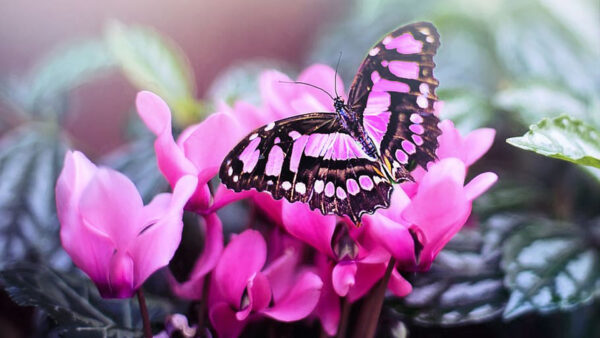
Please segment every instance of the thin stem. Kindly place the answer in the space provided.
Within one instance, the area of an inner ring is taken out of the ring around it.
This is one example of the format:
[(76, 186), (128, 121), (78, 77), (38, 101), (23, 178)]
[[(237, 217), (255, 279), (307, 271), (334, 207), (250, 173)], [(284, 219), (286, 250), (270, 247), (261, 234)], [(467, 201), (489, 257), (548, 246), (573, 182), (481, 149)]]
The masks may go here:
[(211, 273), (209, 273), (204, 277), (202, 295), (202, 300), (200, 306), (200, 308), (198, 314), (198, 332), (202, 332), (204, 326), (204, 322), (207, 311), (208, 303), (208, 301)]
[(389, 262), (383, 279), (374, 287), (366, 298), (362, 305), (361, 310), (354, 333), (353, 337), (362, 337), (371, 338), (375, 336), (378, 322), (382, 307), (386, 289), (391, 276), (391, 274), (395, 265), (395, 259), (392, 257)]
[(346, 335), (348, 327), (348, 322), (350, 311), (350, 304), (346, 296), (342, 300), (342, 305), (341, 316), (339, 325), (338, 329), (337, 338), (342, 338), (346, 337)]
[(146, 304), (142, 289), (140, 287), (137, 291), (137, 296), (140, 308), (143, 324), (144, 337), (147, 338), (153, 338), (152, 333), (150, 321)]

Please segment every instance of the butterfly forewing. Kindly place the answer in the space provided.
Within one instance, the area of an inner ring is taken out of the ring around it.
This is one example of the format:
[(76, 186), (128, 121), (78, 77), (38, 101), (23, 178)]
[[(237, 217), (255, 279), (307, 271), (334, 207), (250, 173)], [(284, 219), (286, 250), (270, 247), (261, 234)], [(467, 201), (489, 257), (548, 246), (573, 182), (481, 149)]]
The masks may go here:
[(334, 113), (310, 113), (274, 122), (266, 126), (256, 129), (243, 139), (227, 156), (222, 164), (219, 175), (222, 181), (230, 188), (236, 191), (253, 189), (270, 192), (275, 199), (284, 198), (292, 202), (298, 201), (306, 203), (313, 209), (318, 209), (324, 214), (348, 215), (356, 224), (363, 213), (371, 213), (377, 208), (389, 206), (389, 199), (392, 189), (391, 183), (384, 175), (379, 161), (366, 155), (339, 122)]
[(401, 27), (388, 34), (369, 51), (367, 56), (361, 65), (350, 89), (348, 103), (349, 107), (356, 112), (366, 131), (378, 146), (383, 163), (395, 182), (410, 179), (410, 172), (405, 168), (414, 162), (423, 166), (435, 159), (435, 150), (437, 146), (437, 137), (440, 133), (437, 124), (440, 120), (433, 114), (438, 100), (435, 92), (438, 82), (432, 73), (435, 66), (433, 58), (440, 44), (439, 35), (432, 24), (421, 22)]

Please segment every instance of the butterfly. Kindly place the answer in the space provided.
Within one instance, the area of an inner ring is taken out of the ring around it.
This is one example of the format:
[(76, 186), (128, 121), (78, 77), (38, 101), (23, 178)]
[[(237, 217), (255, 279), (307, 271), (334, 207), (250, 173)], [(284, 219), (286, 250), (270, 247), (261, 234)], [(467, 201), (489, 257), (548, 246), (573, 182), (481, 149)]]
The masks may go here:
[(272, 122), (251, 132), (235, 146), (225, 158), (220, 168), (219, 177), (227, 187), (236, 191), (253, 189), (270, 192), (275, 199), (284, 198), (291, 202), (301, 201), (324, 214), (347, 215), (356, 225), (360, 226), (361, 215), (374, 212), (377, 208), (389, 208), (393, 184), (413, 179), (409, 171), (417, 164), (426, 168), (427, 163), (436, 159), (437, 138), (441, 133), (437, 125), (439, 120), (433, 113), (438, 99), (434, 92), (439, 82), (433, 77), (433, 58), (440, 44), (438, 32), (431, 23), (419, 22), (400, 27), (388, 34), (369, 50), (351, 84), (347, 104), (340, 96), (332, 97), (336, 112), (312, 112)]

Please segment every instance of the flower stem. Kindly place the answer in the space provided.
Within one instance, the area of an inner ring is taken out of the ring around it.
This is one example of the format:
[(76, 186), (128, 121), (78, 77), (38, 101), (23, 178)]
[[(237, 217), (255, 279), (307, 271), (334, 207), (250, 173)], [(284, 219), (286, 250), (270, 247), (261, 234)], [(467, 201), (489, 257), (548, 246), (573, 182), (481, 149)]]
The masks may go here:
[(147, 338), (152, 338), (152, 333), (150, 321), (146, 304), (142, 289), (140, 287), (136, 292), (140, 308), (143, 324), (144, 337)]
[(376, 331), (382, 307), (386, 289), (391, 276), (391, 274), (395, 265), (395, 259), (392, 257), (389, 262), (385, 273), (382, 279), (371, 291), (363, 303), (361, 309), (355, 329), (353, 337), (357, 338), (362, 337), (371, 338), (375, 336)]
[(346, 336), (346, 335), (348, 327), (348, 322), (350, 311), (350, 304), (346, 296), (345, 298), (342, 298), (342, 305), (340, 323), (339, 322), (338, 332), (336, 337), (341, 338), (347, 337)]

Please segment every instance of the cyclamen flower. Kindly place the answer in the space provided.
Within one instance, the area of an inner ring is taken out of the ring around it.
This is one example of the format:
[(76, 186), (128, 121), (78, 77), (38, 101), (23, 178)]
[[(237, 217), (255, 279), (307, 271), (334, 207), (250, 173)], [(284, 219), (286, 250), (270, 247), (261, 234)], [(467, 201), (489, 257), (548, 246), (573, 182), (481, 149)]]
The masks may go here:
[(497, 181), (497, 175), (489, 172), (478, 175), (465, 185), (464, 181), (468, 167), (484, 154), (492, 144), (495, 132), (491, 129), (477, 129), (463, 139), (450, 121), (441, 121), (440, 126), (443, 132), (438, 139), (440, 144), (437, 153), (440, 160), (430, 165), (428, 171), (418, 168), (411, 172), (416, 182), (407, 182), (396, 188), (392, 195), (390, 208), (365, 217), (365, 223), (371, 233), (396, 259), (400, 268), (409, 271), (421, 271), (428, 270), (437, 255), (445, 245), (462, 227), (471, 213), (472, 201), (483, 193)]
[(171, 120), (171, 113), (165, 101), (155, 94), (147, 91), (143, 91), (137, 94), (136, 102), (138, 113), (147, 126), (157, 137), (155, 144), (156, 155), (159, 168), (169, 183), (174, 186), (178, 179), (186, 175), (192, 175), (198, 178), (197, 186), (193, 196), (187, 204), (186, 209), (202, 213), (209, 213), (208, 209), (213, 201), (209, 188), (207, 184), (216, 174), (224, 157), (242, 136), (243, 130), (238, 121), (227, 112), (214, 113), (200, 123), (190, 126), (183, 131), (176, 142), (173, 138)]
[[(248, 321), (265, 316), (284, 322), (296, 321), (305, 318), (312, 312), (320, 297), (322, 281), (315, 273), (300, 267), (298, 263), (301, 254), (297, 245), (289, 245), (277, 243), (278, 239), (270, 238), (269, 249), (275, 245), (286, 248), (278, 255), (274, 252), (267, 252), (267, 242), (257, 230), (247, 230), (232, 239), (225, 249), (214, 271), (211, 286), (211, 296), (209, 302), (209, 315), (214, 328), (220, 337), (235, 337), (240, 333)], [(271, 258), (267, 263), (267, 253)]]
[(87, 274), (95, 283), (102, 297), (107, 298), (130, 298), (149, 276), (158, 269), (168, 264), (181, 240), (183, 208), (195, 189), (197, 179), (192, 176), (183, 176), (175, 183), (173, 193), (158, 194), (148, 205), (144, 206), (142, 200), (133, 183), (122, 174), (111, 169), (102, 167), (98, 168), (81, 153), (68, 151), (66, 155), (64, 166), (56, 184), (56, 198), (58, 218), (61, 224), (60, 234), (63, 247), (77, 266)]

